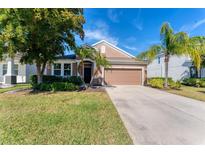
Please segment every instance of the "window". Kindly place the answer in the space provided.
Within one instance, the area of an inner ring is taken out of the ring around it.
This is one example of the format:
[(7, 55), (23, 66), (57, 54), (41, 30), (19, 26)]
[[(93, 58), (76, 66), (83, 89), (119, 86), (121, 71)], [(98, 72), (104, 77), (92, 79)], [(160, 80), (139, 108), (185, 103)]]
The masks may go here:
[(14, 75), (18, 75), (18, 64), (14, 64)]
[(160, 57), (158, 57), (158, 64), (160, 64)]
[(3, 75), (7, 74), (7, 64), (3, 64)]
[(60, 63), (56, 63), (55, 65), (54, 63), (54, 75), (60, 76), (61, 74), (61, 64)]
[(66, 64), (65, 62), (64, 67), (64, 76), (70, 76), (71, 74), (71, 64)]

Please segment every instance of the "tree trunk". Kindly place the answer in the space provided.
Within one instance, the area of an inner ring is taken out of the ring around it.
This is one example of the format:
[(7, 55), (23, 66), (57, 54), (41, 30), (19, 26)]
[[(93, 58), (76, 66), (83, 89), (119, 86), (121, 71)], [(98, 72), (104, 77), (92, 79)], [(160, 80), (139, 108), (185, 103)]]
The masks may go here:
[(164, 87), (167, 88), (168, 88), (168, 65), (169, 59), (169, 55), (165, 55), (165, 62), (164, 60), (165, 64), (165, 80)]
[(201, 78), (201, 68), (200, 68), (198, 69), (197, 70), (197, 78)]
[(38, 84), (42, 83), (42, 79), (41, 68), (41, 64), (36, 64), (37, 72), (37, 82)]
[(39, 84), (43, 82), (43, 75), (46, 67), (47, 61), (43, 62), (45, 63), (36, 63), (37, 73), (37, 83)]

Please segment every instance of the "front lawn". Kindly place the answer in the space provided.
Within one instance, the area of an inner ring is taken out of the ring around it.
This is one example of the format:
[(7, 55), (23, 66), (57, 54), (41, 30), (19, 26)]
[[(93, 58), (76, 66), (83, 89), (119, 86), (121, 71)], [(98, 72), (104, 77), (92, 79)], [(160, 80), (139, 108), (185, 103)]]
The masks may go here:
[(31, 88), (31, 85), (29, 84), (16, 84), (15, 86), (6, 88), (0, 88), (0, 93), (2, 93), (10, 91), (24, 89)]
[(0, 144), (133, 144), (115, 108), (108, 96), (105, 92), (59, 92), (57, 93), (50, 93), (30, 94), (26, 93), (6, 94), (0, 94)]
[(205, 101), (205, 88), (200, 88), (188, 86), (183, 86), (178, 90), (170, 89), (166, 91), (174, 94), (180, 95), (191, 98), (203, 101)]

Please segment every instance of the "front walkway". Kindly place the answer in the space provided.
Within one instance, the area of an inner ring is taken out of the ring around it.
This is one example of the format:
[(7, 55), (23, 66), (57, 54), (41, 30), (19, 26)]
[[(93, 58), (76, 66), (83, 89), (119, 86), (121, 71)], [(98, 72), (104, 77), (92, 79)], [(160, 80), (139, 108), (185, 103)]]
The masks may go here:
[(114, 87), (105, 88), (111, 98), (119, 113), (129, 133), (135, 144), (205, 144), (205, 102), (203, 102), (180, 96), (161, 91), (156, 89), (140, 86), (118, 86)]

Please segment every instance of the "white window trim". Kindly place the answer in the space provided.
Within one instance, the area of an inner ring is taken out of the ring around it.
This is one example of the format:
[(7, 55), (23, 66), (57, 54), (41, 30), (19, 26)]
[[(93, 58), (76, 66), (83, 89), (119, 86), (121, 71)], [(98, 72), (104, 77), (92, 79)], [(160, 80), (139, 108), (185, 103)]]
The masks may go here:
[[(64, 69), (64, 64), (70, 64), (70, 71), (71, 71), (70, 76), (74, 75), (72, 74), (72, 67), (73, 67), (73, 63), (63, 63), (63, 72), (62, 72), (63, 76), (66, 76), (64, 74), (65, 69)], [(61, 70), (62, 71), (62, 70)]]
[[(14, 75), (19, 76), (19, 66), (20, 64), (19, 63), (14, 63), (14, 65), (17, 65), (18, 66), (17, 68), (18, 73), (16, 74), (14, 72), (15, 69), (13, 68), (13, 73)], [(8, 64), (7, 63), (2, 63), (2, 75), (5, 76), (7, 73), (6, 74), (3, 74), (3, 71), (4, 71), (4, 67), (3, 67), (4, 65), (7, 65), (7, 72), (8, 72)], [(13, 66), (14, 67), (14, 66)]]
[(64, 77), (64, 64), (70, 64), (71, 66), (71, 75), (69, 76), (73, 76), (73, 62), (56, 62), (54, 63), (53, 63), (51, 67), (52, 71), (52, 73), (50, 74), (54, 75), (54, 64), (61, 64), (61, 75), (60, 76)]
[[(5, 76), (6, 75), (8, 70), (8, 66), (7, 63), (3, 63), (2, 66), (2, 75)], [(6, 73), (4, 75), (4, 69), (5, 71), (4, 66), (5, 64), (6, 66)]]

